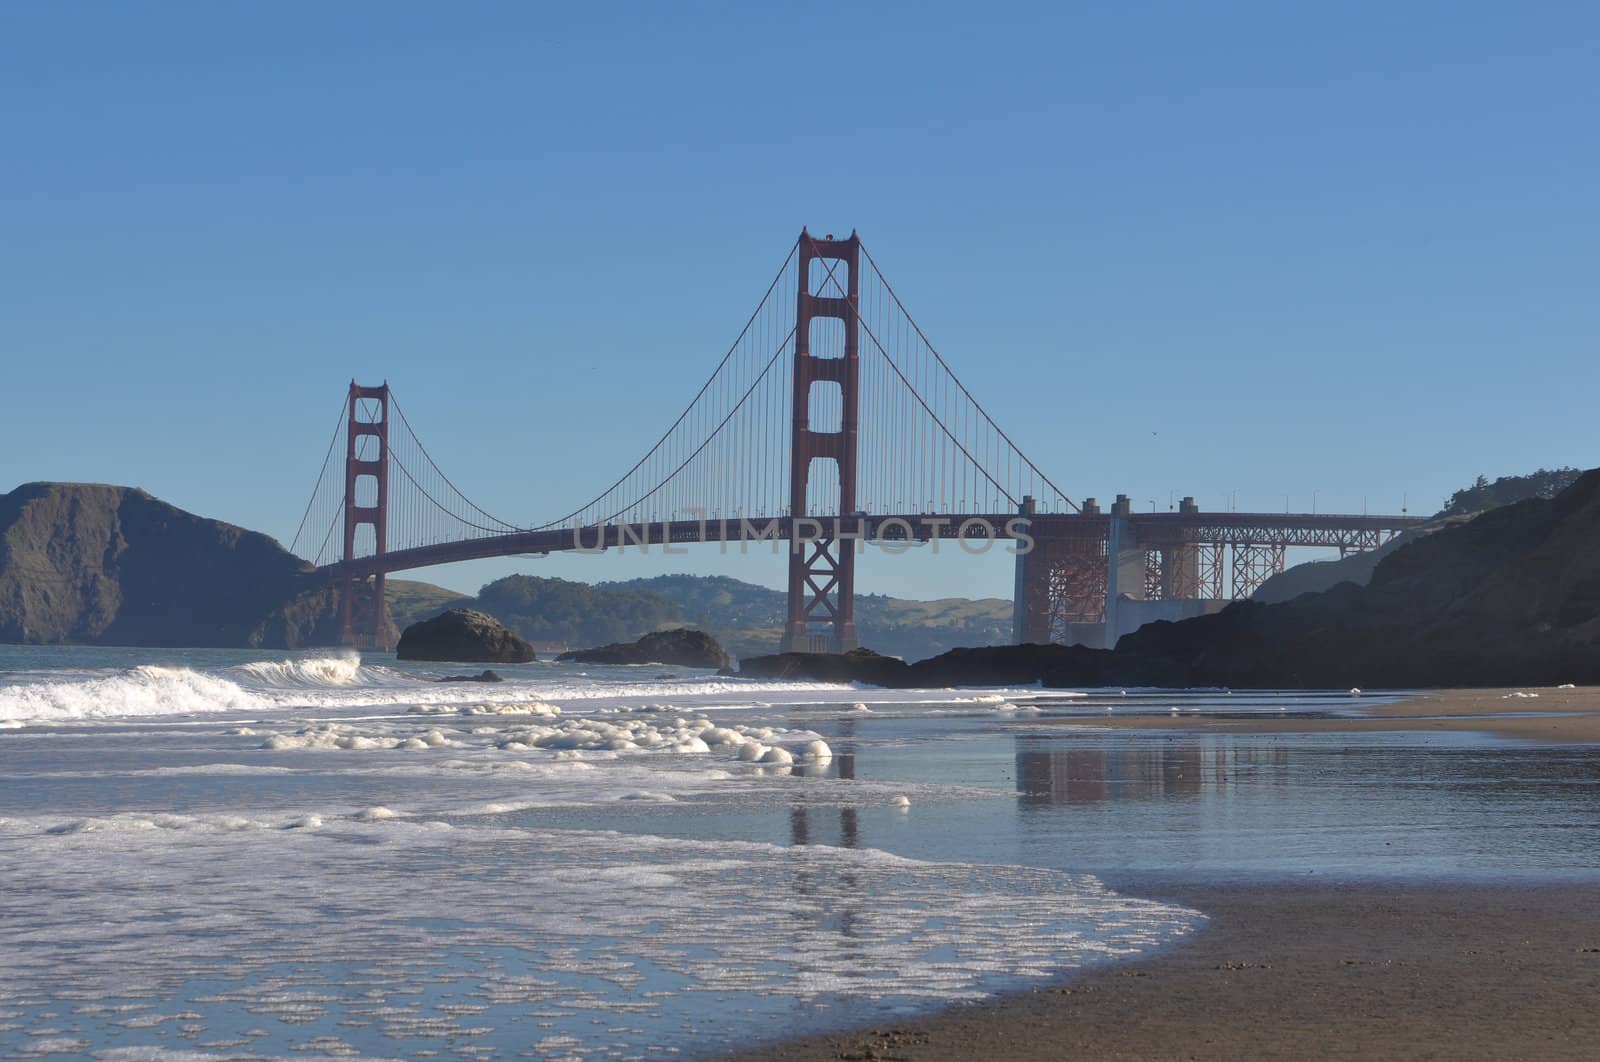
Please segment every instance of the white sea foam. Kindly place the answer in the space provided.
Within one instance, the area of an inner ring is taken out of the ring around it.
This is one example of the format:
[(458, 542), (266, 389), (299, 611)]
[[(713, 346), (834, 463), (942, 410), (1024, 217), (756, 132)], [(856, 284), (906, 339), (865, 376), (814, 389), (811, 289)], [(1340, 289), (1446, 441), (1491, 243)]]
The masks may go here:
[[(251, 1054), (318, 1049), (326, 1034), (295, 1036), (293, 1026), (329, 1015), (342, 1026), (376, 1022), (401, 1054), (482, 1028), (486, 1004), (565, 1022), (551, 1033), (583, 1035), (593, 1020), (617, 1029), (647, 1023), (605, 1017), (635, 1013), (654, 1026), (624, 1040), (634, 1054), (646, 1053), (686, 1000), (733, 994), (772, 1012), (827, 994), (937, 1002), (978, 997), (994, 976), (1034, 978), (1163, 945), (1198, 923), (1193, 911), (1115, 895), (1093, 878), (1020, 868), (917, 861), (874, 851), (479, 825), (457, 827), (376, 816), (364, 822), (307, 815), (242, 831), (196, 817), (174, 828), (93, 828), (24, 837), (0, 826), (0, 886), (21, 926), (49, 926), (49, 932), (21, 932), (0, 978), (7, 999), (103, 1000), (135, 1009), (74, 1014), (60, 1035), (82, 1036), (80, 1023), (133, 1030), (179, 1021), (203, 1026), (235, 1004), (277, 1020), (274, 1033)], [(465, 1008), (434, 1008), (410, 986), (438, 968), (439, 956), (451, 955), (451, 975), (473, 988)], [(172, 986), (199, 978), (204, 995), (172, 996)], [(415, 917), (436, 907), (448, 896), (448, 924)], [(493, 959), (510, 939), (518, 942), (515, 968)], [(622, 796), (649, 803), (671, 795), (645, 788)], [(307, 896), (332, 898), (338, 909), (323, 916)], [(145, 946), (152, 925), (161, 927), (162, 948)], [(525, 888), (529, 867), (537, 867), (541, 888)], [(354, 971), (349, 984), (329, 983), (338, 970)], [(833, 924), (836, 912), (848, 914), (848, 933)], [(599, 1043), (567, 1036), (587, 1053)]]
[(300, 688), (345, 687), (373, 681), (373, 672), (364, 672), (360, 656), (353, 654), (326, 657), (313, 657), (245, 663), (234, 669), (261, 685), (276, 688)]
[(342, 722), (303, 727), (291, 733), (275, 733), (259, 746), (270, 751), (303, 749), (312, 750), (319, 749), (357, 751), (388, 750), (418, 750), (462, 747), (462, 742), (448, 737), (437, 729), (401, 734), (370, 727), (361, 727)]
[[(247, 775), (296, 774), (293, 768), (260, 764), (219, 763), (191, 764), (156, 767), (139, 773), (158, 776)], [(90, 777), (103, 776), (109, 772), (94, 772)]]
[[(108, 1009), (21, 1027), (139, 1052), (135, 1038), (178, 1033), (199, 1048), (272, 1056), (348, 1053), (329, 1031), (370, 1027), (352, 1038), (402, 1054), (505, 1030), (493, 1008), (514, 1007), (573, 1053), (659, 1054), (661, 1032), (712, 995), (731, 998), (759, 1025), (799, 1000), (827, 994), (935, 1002), (983, 995), (997, 975), (1034, 977), (1165, 942), (1189, 924), (1188, 912), (1116, 898), (1091, 880), (1018, 868), (929, 863), (814, 844), (804, 849), (544, 828), (546, 807), (631, 821), (692, 820), (701, 808), (787, 814), (794, 808), (860, 807), (883, 816), (917, 803), (919, 822), (951, 800), (1009, 800), (1001, 789), (834, 778), (833, 757), (876, 740), (874, 719), (950, 709), (950, 698), (925, 691), (865, 691), (714, 681), (575, 680), (566, 669), (509, 669), (506, 683), (486, 689), (439, 685), (430, 671), (309, 657), (220, 667), (71, 673), (59, 681), (0, 688), (0, 705), (44, 696), (51, 721), (129, 719), (113, 733), (17, 734), (0, 786), (98, 774), (119, 779), (113, 788), (73, 785), (0, 814), (0, 889), (14, 946), (0, 975), (0, 1000), (85, 1000)], [(413, 989), (445, 981), (466, 988), (460, 1008), (434, 1007)], [(961, 706), (968, 716), (1028, 705), (1025, 692), (1007, 692)], [(138, 724), (138, 716), (221, 711), (250, 714)], [(172, 986), (199, 978), (205, 995), (176, 999)], [(236, 1007), (261, 1016), (222, 1026), (220, 1016)], [(85, 709), (104, 686), (135, 689)], [(449, 925), (416, 917), (445, 907)], [(833, 912), (847, 913), (851, 932), (840, 934)], [(514, 940), (515, 965), (494, 957)], [(144, 946), (158, 925), (164, 947)]]
[(291, 711), (315, 711), (483, 716), (551, 716), (580, 710), (587, 714), (659, 716), (690, 712), (759, 710), (802, 702), (808, 710), (937, 712), (953, 703), (990, 706), (1005, 712), (1007, 695), (1014, 701), (1029, 696), (1026, 691), (982, 692), (872, 690), (868, 698), (877, 708), (868, 708), (861, 690), (841, 684), (754, 681), (693, 675), (644, 681), (613, 676), (602, 679), (555, 667), (509, 670), (504, 684), (469, 691), (437, 682), (430, 674), (364, 662), (352, 653), (257, 660), (214, 669), (146, 666), (115, 672), (67, 672), (60, 678), (0, 686), (0, 726), (77, 723), (159, 716), (185, 717), (214, 712), (253, 712), (269, 716)]
[(266, 702), (231, 680), (187, 668), (143, 665), (122, 672), (95, 677), (47, 681), (0, 687), (0, 721), (29, 724), (210, 712), (263, 707)]
[[(702, 755), (714, 752), (732, 753), (747, 761), (760, 760), (770, 752), (769, 744), (787, 742), (802, 745), (817, 737), (811, 731), (762, 726), (716, 726), (709, 719), (678, 716), (669, 720), (659, 717), (665, 713), (652, 713), (644, 718), (630, 717), (621, 718), (565, 717), (531, 725), (509, 727), (500, 732), (496, 745), (506, 751), (549, 750), (629, 752), (664, 752), (682, 755)], [(763, 762), (788, 762), (773, 758)], [(780, 749), (783, 755), (793, 758), (791, 753)]]

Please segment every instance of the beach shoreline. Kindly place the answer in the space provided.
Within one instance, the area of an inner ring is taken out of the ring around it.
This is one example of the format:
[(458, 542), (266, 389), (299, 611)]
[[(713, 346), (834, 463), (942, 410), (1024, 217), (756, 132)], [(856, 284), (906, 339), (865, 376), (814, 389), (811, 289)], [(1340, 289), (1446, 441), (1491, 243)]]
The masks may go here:
[[(1191, 936), (1148, 956), (1079, 972), (1057, 983), (853, 1031), (789, 1040), (728, 1056), (745, 1062), (826, 1060), (1089, 1059), (1517, 1058), (1592, 1059), (1600, 1027), (1600, 874), (1542, 875), (1539, 883), (1514, 882), (1507, 878), (1336, 882), (1315, 879), (1241, 883), (1184, 881), (1182, 875), (1107, 878), (1119, 892), (1194, 907), (1208, 919)], [(1423, 691), (1366, 708), (1353, 698), (1358, 714), (1323, 718), (1129, 714), (1031, 723), (1065, 728), (1268, 734), (1455, 731), (1546, 743), (1600, 743), (1600, 688), (1542, 688)]]
[(1600, 883), (1535, 885), (1435, 883), (1142, 886), (1118, 880), (1119, 890), (1197, 908), (1208, 921), (1183, 942), (1145, 958), (1108, 964), (1047, 986), (849, 1032), (785, 1041), (725, 1057), (750, 1062), (826, 1060), (1089, 1059), (1390, 1058), (1592, 1059), (1600, 1029)]
[(1362, 714), (1329, 717), (1252, 715), (1108, 714), (1091, 718), (1046, 719), (1037, 725), (1073, 728), (1227, 732), (1244, 734), (1415, 731), (1483, 732), (1502, 737), (1550, 743), (1600, 743), (1600, 687), (1525, 687), (1521, 688), (1420, 691), (1365, 709), (1359, 695), (1352, 695), (1352, 707)]

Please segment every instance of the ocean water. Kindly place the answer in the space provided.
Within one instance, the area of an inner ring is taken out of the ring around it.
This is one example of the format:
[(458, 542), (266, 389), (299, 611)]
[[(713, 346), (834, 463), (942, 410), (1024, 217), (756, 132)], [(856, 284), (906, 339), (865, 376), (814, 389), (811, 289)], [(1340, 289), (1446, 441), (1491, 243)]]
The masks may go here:
[(440, 684), (440, 677), (478, 670), (350, 655), (0, 647), (0, 1055), (387, 1057), (687, 1057), (982, 997), (1179, 943), (1205, 915), (1155, 898), (1166, 879), (1586, 876), (1600, 868), (1600, 759), (1590, 747), (1540, 748), (1473, 735), (1228, 735), (1055, 726), (1117, 713), (1348, 713), (1371, 697), (1018, 689), (895, 691), (729, 679), (672, 667), (503, 666), (504, 684)]

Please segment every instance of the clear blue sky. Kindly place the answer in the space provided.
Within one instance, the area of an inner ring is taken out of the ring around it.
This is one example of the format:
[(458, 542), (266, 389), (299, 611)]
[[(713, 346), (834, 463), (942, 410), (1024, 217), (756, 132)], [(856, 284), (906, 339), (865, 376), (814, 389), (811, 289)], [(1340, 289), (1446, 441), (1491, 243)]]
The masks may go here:
[[(910, 306), (997, 419), (1069, 494), (1157, 499), (1192, 492), (1206, 508), (1311, 508), (1429, 511), (1475, 475), (1600, 463), (1600, 202), (1600, 9), (1591, 4), (1493, 3), (988, 5), (9, 3), (0, 6), (0, 489), (37, 478), (138, 484), (177, 504), (289, 539), (316, 474), (347, 381), (388, 379), (440, 464), (487, 510), (528, 522), (568, 511), (629, 465), (681, 408), (728, 344), (800, 226), (859, 231)], [(863, 567), (862, 588), (923, 597), (1010, 592), (1005, 561), (882, 560)], [(464, 589), (512, 569), (598, 580), (667, 571), (665, 564), (575, 557), (476, 564), (422, 575)], [(675, 565), (780, 584), (777, 559), (721, 560), (712, 551)]]

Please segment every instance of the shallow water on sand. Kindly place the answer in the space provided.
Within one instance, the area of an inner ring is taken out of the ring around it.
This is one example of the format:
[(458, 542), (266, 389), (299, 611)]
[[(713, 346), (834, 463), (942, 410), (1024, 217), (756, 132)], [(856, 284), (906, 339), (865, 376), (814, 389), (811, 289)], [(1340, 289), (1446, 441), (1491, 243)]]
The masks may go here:
[(1139, 884), (1167, 879), (1578, 876), (1600, 871), (1600, 749), (1526, 745), (1463, 734), (1227, 735), (1046, 726), (1051, 717), (1128, 713), (1347, 713), (1370, 698), (1213, 692), (983, 690), (887, 691), (731, 680), (673, 668), (505, 667), (502, 685), (439, 685), (439, 676), (473, 670), (338, 657), (0, 647), (0, 1054), (141, 1053), (152, 1049), (261, 1054), (652, 1057), (704, 1053), (1002, 991), (1178, 941), (1201, 920), (1196, 912), (1139, 898)]

